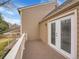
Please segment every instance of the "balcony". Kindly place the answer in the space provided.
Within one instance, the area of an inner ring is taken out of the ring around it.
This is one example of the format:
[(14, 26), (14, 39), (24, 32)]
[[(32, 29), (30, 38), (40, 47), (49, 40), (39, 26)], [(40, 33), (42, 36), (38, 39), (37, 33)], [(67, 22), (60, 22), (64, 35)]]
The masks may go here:
[(5, 57), (4, 59), (67, 59), (65, 57), (61, 55), (49, 46), (40, 40), (28, 40), (27, 36), (28, 38), (27, 34), (23, 33), (25, 34), (22, 34), (22, 35), (13, 47), (10, 51)]

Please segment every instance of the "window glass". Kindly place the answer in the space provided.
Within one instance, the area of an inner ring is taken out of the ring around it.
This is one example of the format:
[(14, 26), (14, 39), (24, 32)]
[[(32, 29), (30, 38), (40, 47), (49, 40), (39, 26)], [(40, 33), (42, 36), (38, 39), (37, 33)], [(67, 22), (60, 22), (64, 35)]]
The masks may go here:
[(51, 43), (55, 45), (55, 23), (52, 23), (51, 26)]
[(61, 49), (65, 50), (66, 52), (71, 53), (71, 19), (69, 19), (61, 21)]

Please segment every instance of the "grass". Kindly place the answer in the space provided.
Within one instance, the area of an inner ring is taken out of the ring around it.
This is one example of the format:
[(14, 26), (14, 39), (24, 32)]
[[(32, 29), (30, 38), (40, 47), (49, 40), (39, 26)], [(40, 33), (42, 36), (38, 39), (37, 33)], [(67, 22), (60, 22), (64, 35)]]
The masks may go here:
[(13, 40), (10, 38), (4, 38), (0, 40), (0, 59), (2, 59), (2, 58), (4, 54), (4, 51), (5, 47)]

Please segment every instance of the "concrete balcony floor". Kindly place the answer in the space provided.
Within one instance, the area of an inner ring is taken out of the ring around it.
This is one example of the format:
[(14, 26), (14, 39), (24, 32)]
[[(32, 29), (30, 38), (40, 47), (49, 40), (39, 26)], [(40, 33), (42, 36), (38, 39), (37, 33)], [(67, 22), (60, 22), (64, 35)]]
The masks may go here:
[(36, 40), (32, 41), (34, 40), (30, 41), (31, 40), (27, 41), (25, 45), (25, 49), (23, 53), (23, 58), (21, 59), (67, 59), (65, 57), (61, 55), (53, 49), (46, 44), (39, 40)]

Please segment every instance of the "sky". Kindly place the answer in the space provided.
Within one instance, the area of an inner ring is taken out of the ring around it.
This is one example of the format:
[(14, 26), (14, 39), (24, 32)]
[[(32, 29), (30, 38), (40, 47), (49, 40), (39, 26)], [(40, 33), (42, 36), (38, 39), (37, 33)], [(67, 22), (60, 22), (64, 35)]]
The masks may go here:
[[(20, 14), (19, 14), (17, 9), (22, 7), (27, 6), (25, 7), (29, 6), (42, 3), (47, 2), (49, 1), (47, 0), (13, 0), (8, 4), (7, 4), (4, 6), (0, 7), (0, 12), (2, 15), (5, 21), (9, 22), (13, 24), (15, 24), (15, 23), (19, 25), (21, 25), (21, 19)], [(61, 5), (64, 1), (65, 0), (58, 0), (59, 5)], [(8, 7), (8, 8), (7, 9), (7, 7)]]

